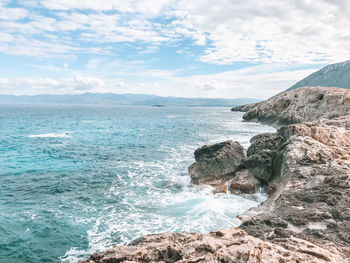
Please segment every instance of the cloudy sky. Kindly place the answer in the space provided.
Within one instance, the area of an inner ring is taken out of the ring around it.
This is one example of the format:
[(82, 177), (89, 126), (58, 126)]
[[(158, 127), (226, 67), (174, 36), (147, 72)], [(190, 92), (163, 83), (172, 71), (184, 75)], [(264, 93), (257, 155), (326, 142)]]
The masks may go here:
[(266, 98), (286, 89), (299, 80), (327, 64), (350, 59), (350, 1), (346, 0), (210, 0), (68, 0), (0, 0), (0, 94), (67, 94), (91, 92), (138, 93), (192, 97), (221, 97), (230, 98), (245, 97)]

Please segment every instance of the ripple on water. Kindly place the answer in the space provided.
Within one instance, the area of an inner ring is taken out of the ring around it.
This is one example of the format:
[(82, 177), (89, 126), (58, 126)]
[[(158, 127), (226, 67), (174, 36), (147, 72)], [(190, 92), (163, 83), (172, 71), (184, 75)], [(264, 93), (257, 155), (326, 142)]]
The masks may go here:
[(26, 260), (26, 262), (74, 262), (93, 253), (110, 247), (114, 244), (125, 244), (138, 237), (151, 233), (173, 231), (207, 232), (240, 224), (236, 216), (265, 199), (265, 195), (261, 193), (246, 196), (213, 194), (210, 186), (196, 186), (191, 184), (186, 170), (193, 161), (193, 151), (202, 145), (228, 139), (237, 140), (247, 147), (252, 136), (262, 132), (272, 131), (270, 127), (241, 122), (242, 113), (234, 113), (222, 108), (200, 108), (102, 107), (54, 106), (30, 107), (13, 106), (9, 108), (3, 107), (0, 116), (2, 126), (0, 133), (0, 262), (11, 258), (15, 262)]
[(64, 132), (66, 133), (50, 133), (42, 134), (28, 135), (29, 138), (71, 138), (71, 137), (68, 132)]

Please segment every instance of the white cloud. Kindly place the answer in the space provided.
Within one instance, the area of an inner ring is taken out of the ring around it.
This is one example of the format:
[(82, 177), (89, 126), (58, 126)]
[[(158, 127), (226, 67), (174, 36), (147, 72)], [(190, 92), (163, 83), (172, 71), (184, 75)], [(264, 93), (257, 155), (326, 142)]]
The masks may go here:
[(0, 78), (0, 94), (37, 94), (48, 93), (59, 94), (93, 92), (132, 93), (145, 93), (166, 96), (199, 97), (218, 97), (233, 98), (246, 97), (267, 98), (286, 89), (290, 86), (313, 72), (315, 70), (305, 70), (291, 71), (289, 70), (279, 71), (275, 68), (270, 66), (257, 66), (252, 68), (207, 75), (198, 75), (187, 77), (176, 77), (173, 72), (162, 70), (147, 70), (143, 72), (132, 73), (140, 79), (131, 83), (125, 77), (104, 79), (97, 77), (77, 76), (73, 78), (56, 80), (52, 79), (18, 79)]
[(56, 57), (54, 56), (69, 57), (71, 58), (74, 57), (73, 51), (74, 52), (82, 49), (75, 47), (66, 44), (56, 43), (52, 43), (35, 39), (29, 39), (25, 37), (19, 36), (21, 37), (17, 37), (14, 43), (9, 41), (4, 41), (0, 42), (0, 51), (6, 54), (15, 55), (35, 56), (42, 57)]
[(26, 9), (20, 8), (8, 8), (4, 7), (4, 4), (6, 3), (1, 3), (0, 1), (0, 20), (18, 20), (27, 17), (28, 13)]
[(75, 78), (65, 79), (59, 79), (59, 80), (48, 78), (0, 78), (0, 94), (8, 94), (21, 95), (25, 94), (29, 95), (42, 94), (77, 94), (87, 92), (95, 92), (102, 93), (108, 91), (104, 89), (105, 85), (104, 81), (98, 77), (94, 77), (76, 76)]
[(108, 11), (117, 11), (123, 13), (141, 13), (148, 16), (157, 16), (162, 10), (164, 8), (175, 0), (156, 0), (158, 1), (150, 0), (131, 0), (127, 1), (119, 0), (106, 0), (102, 1), (88, 0), (40, 0), (41, 5), (48, 9), (57, 10), (70, 10), (74, 9), (83, 10)]
[[(65, 55), (69, 56), (73, 52), (78, 49), (75, 47), (89, 46), (88, 51), (103, 49), (106, 43), (133, 42), (138, 42), (151, 43), (152, 47), (149, 49), (144, 49), (150, 52), (156, 50), (156, 46), (163, 42), (173, 40), (167, 34), (166, 25), (149, 21), (150, 17), (135, 11), (131, 13), (107, 13), (100, 11), (94, 11), (81, 12), (78, 10), (69, 11), (67, 7), (71, 7), (77, 6), (89, 8), (94, 8), (95, 1), (57, 2), (57, 6), (62, 5), (62, 10), (57, 11), (53, 11), (55, 15), (48, 16), (44, 13), (33, 8), (31, 15), (24, 21), (15, 21), (15, 19), (5, 17), (1, 21), (1, 5), (0, 8), (0, 31), (2, 38), (0, 38), (0, 45), (8, 41), (10, 35), (14, 41), (13, 45), (19, 46), (18, 50), (11, 50), (10, 46), (0, 48), (1, 51), (7, 54), (18, 54), (32, 56), (52, 57), (62, 55), (62, 47), (65, 46)], [(52, 45), (61, 46), (60, 48), (54, 49), (47, 48)], [(152, 10), (158, 10), (162, 5), (154, 5)], [(87, 49), (78, 48), (83, 54)], [(52, 6), (55, 1), (51, 1), (46, 4)], [(114, 6), (106, 5), (106, 11)], [(33, 53), (34, 44), (38, 44)], [(102, 6), (96, 5), (104, 10)], [(28, 52), (24, 51), (28, 48)]]
[[(171, 0), (133, 0), (125, 1), (107, 0), (98, 2), (94, 0), (47, 0), (36, 2), (29, 2), (30, 13), (23, 8), (11, 8), (0, 6), (0, 30), (4, 34), (11, 34), (15, 38), (18, 34), (23, 38), (36, 39), (37, 35), (46, 36), (50, 33), (56, 34), (56, 44), (75, 46), (80, 41), (87, 43), (98, 49), (103, 43), (138, 42), (149, 43), (154, 46), (166, 42), (176, 41), (185, 37), (191, 38), (195, 44), (203, 46), (205, 50), (199, 58), (202, 62), (216, 64), (231, 64), (236, 62), (293, 63), (314, 64), (321, 60), (323, 63), (344, 60), (349, 56), (350, 31), (346, 30), (350, 25), (350, 3), (345, 0), (334, 1), (328, 0), (272, 0), (268, 1), (250, 0), (242, 1), (220, 0), (214, 2), (207, 0), (200, 1), (190, 0), (183, 0), (179, 1)], [(43, 47), (43, 52), (35, 51), (33, 55), (47, 54), (54, 55), (54, 50)], [(47, 12), (41, 12), (40, 6), (50, 10), (55, 15), (49, 17)], [(167, 23), (161, 23), (154, 18), (166, 19)], [(24, 17), (29, 17), (27, 21), (15, 21)], [(75, 31), (74, 40), (68, 35)]]
[(185, 15), (177, 22), (186, 28), (190, 28), (194, 39), (196, 39), (196, 34), (206, 33), (211, 45), (206, 48), (206, 52), (200, 59), (204, 62), (219, 64), (230, 64), (241, 61), (257, 62), (300, 63), (314, 63), (318, 60), (322, 59), (327, 62), (344, 60), (344, 57), (349, 57), (349, 51), (350, 31), (343, 30), (350, 27), (350, 8), (348, 1), (312, 0), (307, 1), (293, 0), (282, 0), (260, 1), (256, 0), (236, 1), (222, 0), (216, 1), (214, 6), (210, 0), (198, 1), (184, 1), (179, 5)]
[[(29, 0), (16, 2), (17, 7), (8, 0), (3, 0), (0, 4), (0, 52), (9, 55), (27, 56), (36, 58), (34, 67), (44, 71), (59, 72), (63, 79), (1, 79), (1, 93), (12, 92), (37, 93), (72, 93), (88, 91), (105, 91), (118, 92), (151, 93), (162, 95), (221, 97), (267, 97), (285, 89), (308, 74), (310, 70), (291, 70), (319, 64), (343, 61), (350, 58), (350, 1), (345, 0), (247, 0), (243, 1), (233, 0), (200, 1), (194, 0), (106, 0), (102, 1), (88, 0)], [(199, 74), (187, 77), (177, 77), (180, 71), (194, 65), (203, 66), (200, 62), (217, 65), (235, 64), (237, 62), (247, 62), (248, 68), (243, 70), (228, 71), (216, 74)], [(186, 56), (186, 60), (191, 62), (172, 70), (164, 70), (161, 65), (168, 69), (168, 59), (178, 59), (174, 55), (162, 54), (162, 47), (173, 48), (178, 55)], [(159, 60), (156, 68), (151, 66), (151, 59), (140, 63), (139, 59), (146, 55), (154, 54), (154, 58)]]
[(102, 79), (94, 77), (87, 77), (77, 76), (72, 82), (74, 89), (80, 91), (78, 90), (85, 91), (92, 91), (99, 92), (103, 91), (103, 88), (105, 85), (104, 81)]
[(0, 38), (2, 42), (7, 42), (5, 43), (9, 42), (12, 42), (14, 39), (12, 35), (10, 34), (0, 32)]
[(215, 74), (197, 75), (186, 77), (179, 77), (171, 76), (157, 82), (161, 87), (165, 87), (161, 95), (167, 96), (175, 91), (178, 96), (193, 97), (220, 97), (231, 98), (248, 97), (263, 98), (265, 99), (285, 90), (298, 81), (315, 71), (316, 70), (296, 70), (284, 69), (280, 70), (279, 66), (266, 66), (257, 66), (239, 70), (228, 71)]

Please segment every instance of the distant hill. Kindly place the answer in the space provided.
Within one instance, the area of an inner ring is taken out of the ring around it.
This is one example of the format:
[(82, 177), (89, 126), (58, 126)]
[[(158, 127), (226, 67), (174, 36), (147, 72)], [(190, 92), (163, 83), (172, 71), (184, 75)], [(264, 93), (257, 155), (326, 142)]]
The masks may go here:
[(150, 106), (156, 105), (159, 106), (196, 106), (219, 107), (232, 107), (250, 103), (258, 102), (260, 100), (247, 98), (228, 99), (214, 98), (193, 98), (171, 97), (162, 97), (153, 95), (137, 94), (132, 94), (92, 93), (86, 93), (78, 95), (35, 95), (31, 96), (25, 95), (21, 96), (7, 95), (0, 95), (0, 104), (58, 104), (91, 105), (127, 105)]
[(350, 89), (350, 60), (343, 62), (329, 65), (316, 72), (313, 73), (307, 77), (302, 80), (298, 82), (287, 90), (288, 91), (293, 90), (297, 88), (309, 86), (337, 87), (348, 89)]

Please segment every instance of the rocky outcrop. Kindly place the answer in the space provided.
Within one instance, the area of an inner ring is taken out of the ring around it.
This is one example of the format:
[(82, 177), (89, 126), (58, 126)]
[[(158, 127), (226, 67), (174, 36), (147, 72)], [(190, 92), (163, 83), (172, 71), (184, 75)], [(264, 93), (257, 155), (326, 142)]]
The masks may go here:
[(207, 145), (200, 148), (196, 150), (194, 154), (196, 162), (189, 167), (189, 172), (192, 182), (196, 184), (203, 184), (222, 185), (222, 183), (233, 177), (236, 170), (242, 163), (246, 158), (246, 151), (238, 142), (228, 141), (223, 142), (212, 145)]
[[(243, 223), (238, 227), (206, 234), (192, 233), (167, 233), (146, 236), (133, 242), (128, 246), (118, 246), (104, 252), (94, 254), (84, 262), (96, 263), (101, 262), (250, 262), (254, 263), (325, 262), (343, 263), (350, 262), (350, 115), (348, 115), (348, 94), (342, 90), (336, 89), (325, 90), (321, 88), (309, 92), (302, 89), (297, 90), (259, 105), (262, 111), (259, 120), (267, 120), (280, 123), (287, 122), (286, 126), (280, 127), (275, 134), (269, 133), (253, 137), (246, 158), (238, 158), (231, 178), (226, 185), (230, 190), (245, 190), (248, 184), (252, 190), (263, 181), (267, 186), (269, 198), (258, 207), (250, 209), (239, 217)], [(226, 153), (231, 152), (232, 143), (226, 143), (203, 147), (195, 154), (196, 162), (213, 162), (213, 167), (218, 164), (215, 158), (224, 156), (222, 163), (229, 164)], [(322, 100), (328, 101), (334, 108), (326, 105), (328, 112), (320, 106)], [(212, 178), (220, 181), (219, 174), (224, 174), (224, 181), (228, 179), (224, 169)], [(324, 95), (316, 102), (312, 102), (317, 96), (322, 89)], [(300, 98), (287, 103), (285, 98)], [(234, 142), (234, 149), (241, 149)], [(292, 107), (297, 110), (295, 114), (291, 111)], [(304, 105), (301, 109), (295, 105)], [(308, 93), (311, 98), (304, 98)], [(345, 116), (335, 117), (343, 113)], [(275, 109), (282, 109), (280, 113)], [(202, 182), (210, 181), (206, 179)]]
[(278, 126), (294, 123), (298, 123), (318, 120), (322, 118), (332, 119), (338, 117), (350, 114), (350, 91), (345, 89), (338, 88), (318, 87), (305, 87), (280, 94), (261, 103), (247, 111), (242, 118), (245, 120), (252, 120), (267, 123)]
[(296, 238), (291, 238), (289, 244), (285, 247), (261, 240), (248, 235), (242, 230), (236, 228), (232, 228), (227, 230), (213, 232), (209, 234), (192, 233), (166, 233), (146, 236), (134, 242), (128, 246), (118, 246), (104, 252), (94, 254), (88, 259), (80, 263), (103, 263), (126, 262), (164, 262), (171, 263), (176, 262), (180, 263), (189, 262), (223, 262), (221, 263), (237, 262), (256, 263), (260, 262), (277, 263), (302, 262), (307, 263), (322, 262), (345, 263), (344, 259), (340, 253), (336, 248), (329, 250), (324, 249), (310, 242)]
[(283, 139), (280, 145), (272, 155), (273, 163), (273, 170), (277, 172), (271, 175), (269, 183), (269, 199), (263, 204), (256, 208), (252, 209), (239, 217), (244, 221), (240, 227), (253, 236), (284, 246), (292, 236), (307, 240), (324, 247), (337, 247), (341, 250), (343, 257), (350, 261), (350, 129), (350, 115), (330, 120), (323, 119), (316, 122), (289, 125), (279, 129), (278, 133)]
[[(250, 154), (250, 158), (247, 159), (247, 154), (245, 149), (237, 142), (229, 141), (225, 141), (225, 142), (204, 146), (196, 150), (194, 154), (196, 162), (189, 167), (189, 173), (192, 183), (197, 184), (209, 184), (215, 187), (214, 193), (226, 193), (229, 191), (235, 193), (255, 193), (261, 185), (261, 180), (267, 176), (255, 176), (255, 173), (259, 173), (262, 169), (257, 166), (258, 154)], [(250, 163), (249, 170), (245, 169), (246, 165)], [(266, 169), (270, 169), (266, 165)], [(260, 166), (263, 163), (259, 162)], [(254, 168), (252, 164), (256, 165)]]
[(276, 171), (273, 171), (273, 158), (275, 153), (281, 145), (283, 139), (280, 135), (272, 133), (264, 133), (266, 134), (261, 134), (254, 136), (251, 140), (251, 145), (247, 151), (248, 156), (244, 163), (247, 168), (255, 177), (260, 179), (266, 182), (270, 181), (269, 180)]
[(259, 103), (254, 103), (248, 104), (237, 106), (232, 108), (231, 111), (244, 112), (246, 112), (255, 107), (259, 105), (262, 102), (257, 102)]

